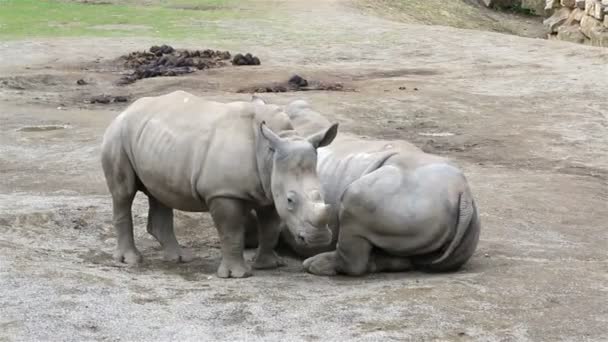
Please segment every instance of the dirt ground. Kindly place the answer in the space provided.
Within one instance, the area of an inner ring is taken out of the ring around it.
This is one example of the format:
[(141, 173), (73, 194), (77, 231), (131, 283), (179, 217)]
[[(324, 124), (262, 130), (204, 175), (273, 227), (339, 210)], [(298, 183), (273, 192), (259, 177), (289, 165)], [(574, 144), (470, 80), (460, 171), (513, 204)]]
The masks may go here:
[[(288, 27), (258, 20), (226, 23), (226, 29), (255, 35), (228, 40), (165, 42), (149, 39), (92, 38), (52, 39), (0, 42), (0, 341), (51, 340), (74, 341), (90, 340), (363, 341), (608, 341), (608, 98), (608, 50), (558, 42), (477, 31), (399, 23), (368, 15), (341, 1), (292, 1), (277, 3), (276, 8), (290, 23)], [(406, 139), (434, 153), (453, 157), (466, 172), (481, 212), (482, 232), (478, 250), (466, 268), (453, 274), (396, 273), (354, 278), (322, 278), (303, 273), (297, 259), (275, 271), (256, 271), (253, 277), (240, 280), (218, 279), (214, 273), (219, 263), (218, 236), (208, 214), (176, 213), (177, 238), (198, 255), (194, 263), (176, 265), (163, 261), (159, 246), (145, 231), (147, 205), (142, 194), (135, 203), (136, 243), (146, 259), (142, 267), (126, 267), (111, 261), (115, 243), (110, 204), (99, 161), (101, 137), (106, 126), (128, 103), (90, 104), (83, 100), (99, 94), (128, 96), (130, 102), (139, 97), (180, 89), (223, 102), (251, 97), (235, 90), (260, 83), (286, 80), (295, 73), (309, 79), (342, 83), (356, 92), (297, 92), (263, 95), (268, 101), (283, 104), (300, 97), (309, 100), (315, 108), (341, 123), (341, 130), (368, 136)], [(122, 76), (110, 61), (120, 55), (164, 43), (183, 48), (251, 51), (263, 61), (262, 65), (204, 70), (178, 77), (157, 77), (118, 87), (114, 82)]]

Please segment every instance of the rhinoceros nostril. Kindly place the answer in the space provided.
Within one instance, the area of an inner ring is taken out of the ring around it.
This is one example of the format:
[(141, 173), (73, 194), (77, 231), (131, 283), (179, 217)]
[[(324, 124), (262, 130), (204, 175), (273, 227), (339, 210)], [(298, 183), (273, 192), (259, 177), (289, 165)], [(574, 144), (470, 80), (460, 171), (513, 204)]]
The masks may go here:
[(300, 243), (304, 243), (305, 241), (305, 237), (303, 233), (298, 233), (296, 236), (297, 242)]

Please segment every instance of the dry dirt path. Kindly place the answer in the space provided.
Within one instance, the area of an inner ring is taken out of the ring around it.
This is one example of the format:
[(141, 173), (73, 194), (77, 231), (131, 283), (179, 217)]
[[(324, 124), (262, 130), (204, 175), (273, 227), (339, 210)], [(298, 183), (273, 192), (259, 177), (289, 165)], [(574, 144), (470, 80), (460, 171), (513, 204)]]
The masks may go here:
[[(199, 42), (195, 37), (174, 46), (250, 51), (262, 58), (262, 66), (218, 69), (177, 78), (150, 78), (122, 88), (111, 83), (120, 76), (110, 71), (108, 60), (126, 52), (164, 42), (151, 39), (55, 39), (0, 42), (0, 336), (0, 340), (219, 340), (330, 341), (354, 340), (529, 341), (608, 341), (608, 117), (608, 50), (492, 33), (397, 23), (362, 14), (343, 1), (282, 1), (264, 18), (221, 23), (231, 37)], [(267, 100), (282, 104), (296, 98), (306, 98), (320, 111), (343, 124), (340, 129), (364, 135), (407, 139), (432, 152), (447, 155), (458, 161), (465, 170), (480, 206), (483, 228), (478, 251), (464, 270), (453, 274), (434, 275), (410, 273), (376, 275), (358, 279), (317, 277), (303, 273), (297, 260), (276, 271), (257, 272), (246, 280), (222, 280), (213, 276), (219, 261), (217, 235), (207, 214), (177, 213), (177, 233), (182, 243), (194, 249), (198, 257), (192, 264), (175, 265), (164, 262), (157, 244), (145, 233), (146, 204), (141, 196), (136, 203), (136, 240), (147, 261), (141, 268), (124, 268), (110, 260), (115, 243), (108, 199), (99, 164), (99, 146), (104, 128), (127, 104), (94, 105), (82, 103), (88, 96), (104, 93), (136, 97), (181, 89), (219, 100), (247, 99), (248, 95), (234, 93), (237, 88), (259, 82), (283, 80), (295, 72), (307, 78), (343, 82), (358, 91), (267, 94)], [(83, 88), (74, 82), (83, 77), (91, 83)], [(54, 130), (39, 131), (38, 125), (56, 125)]]

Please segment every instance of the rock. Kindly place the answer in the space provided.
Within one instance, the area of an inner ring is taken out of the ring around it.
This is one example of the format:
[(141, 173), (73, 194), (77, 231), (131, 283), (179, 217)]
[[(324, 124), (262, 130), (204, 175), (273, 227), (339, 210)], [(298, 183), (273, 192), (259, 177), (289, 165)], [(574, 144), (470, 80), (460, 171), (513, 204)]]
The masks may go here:
[(552, 31), (550, 32), (557, 32), (558, 27), (565, 23), (568, 19), (572, 11), (570, 8), (564, 7), (557, 11), (550, 17), (544, 20), (543, 23), (546, 26)]
[(576, 1), (574, 0), (561, 0), (561, 5), (565, 7), (574, 8), (576, 7)]
[(598, 20), (590, 16), (586, 15), (582, 18), (580, 25), (580, 29), (583, 34), (589, 38), (591, 38), (592, 32), (593, 31), (597, 29), (602, 29), (602, 23)]
[(604, 9), (601, 3), (597, 0), (597, 1), (594, 8), (594, 17), (599, 20), (603, 20), (604, 18)]
[(546, 0), (545, 3), (545, 10), (551, 10), (556, 7), (559, 3), (559, 1), (557, 0)]
[[(546, 6), (546, 0), (521, 0), (521, 6), (522, 8), (531, 10), (534, 13), (538, 15), (544, 15), (546, 12), (545, 8)], [(555, 4), (559, 4), (559, 0), (553, 3)]]
[(580, 9), (585, 9), (586, 1), (587, 0), (575, 0), (576, 7)]
[(591, 39), (591, 45), (601, 47), (608, 47), (608, 29), (604, 28), (606, 27), (596, 27), (591, 30), (590, 41)]
[(86, 85), (87, 83), (85, 80), (81, 79), (77, 80), (77, 85)]
[(564, 24), (565, 26), (574, 25), (579, 25), (582, 19), (585, 14), (584, 10), (577, 8), (570, 13), (570, 15)]
[(595, 10), (596, 0), (585, 0), (585, 13), (590, 16), (593, 16), (595, 12)]
[(565, 26), (565, 25), (558, 28), (557, 33), (557, 39), (563, 41), (582, 44), (586, 38), (581, 32), (578, 26)]

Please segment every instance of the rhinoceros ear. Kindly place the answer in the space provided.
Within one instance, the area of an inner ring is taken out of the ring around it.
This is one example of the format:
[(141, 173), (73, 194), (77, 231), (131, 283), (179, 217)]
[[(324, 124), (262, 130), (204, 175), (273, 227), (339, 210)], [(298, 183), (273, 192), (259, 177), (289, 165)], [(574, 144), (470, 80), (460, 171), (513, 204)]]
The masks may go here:
[(256, 95), (252, 95), (251, 102), (259, 104), (266, 104), (266, 103), (260, 96)]
[(312, 135), (307, 138), (310, 143), (316, 148), (323, 147), (328, 145), (334, 140), (337, 135), (338, 129), (338, 123), (333, 123), (327, 130), (321, 131)]
[(280, 137), (274, 132), (266, 125), (265, 121), (260, 122), (260, 131), (262, 136), (269, 142), (271, 149), (275, 150), (275, 151), (280, 149), (280, 148), (283, 143), (283, 139)]

